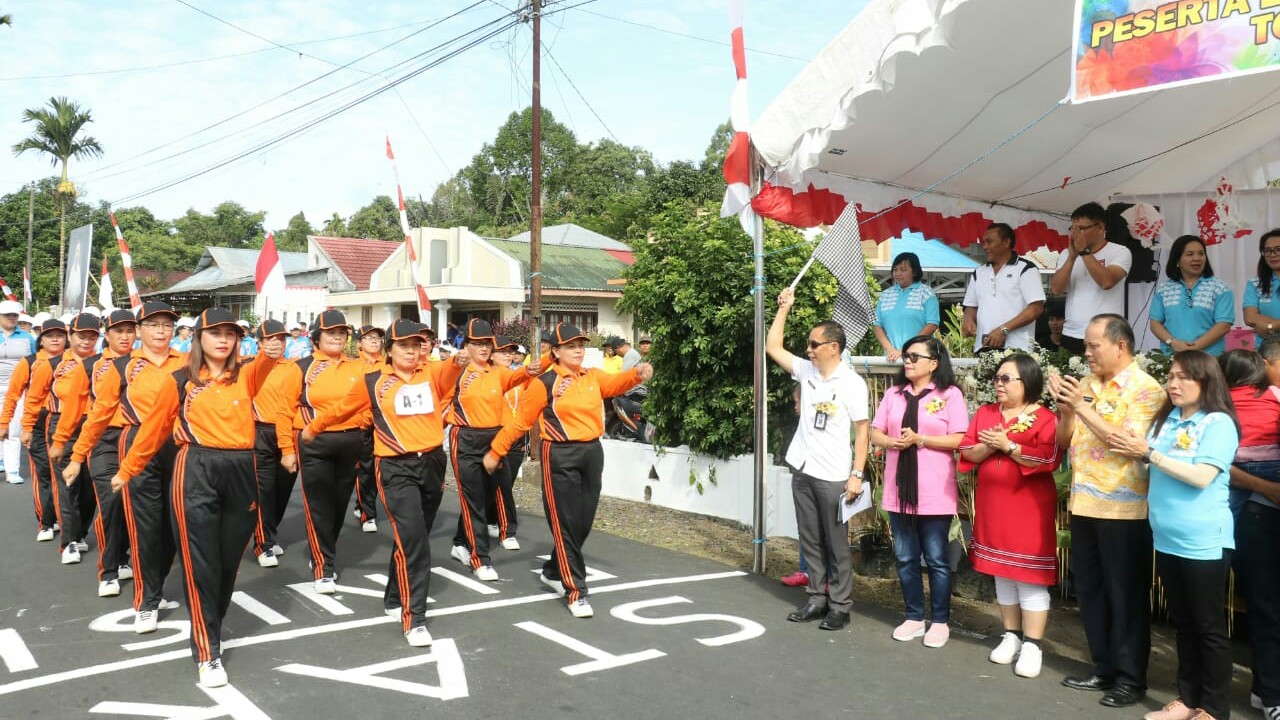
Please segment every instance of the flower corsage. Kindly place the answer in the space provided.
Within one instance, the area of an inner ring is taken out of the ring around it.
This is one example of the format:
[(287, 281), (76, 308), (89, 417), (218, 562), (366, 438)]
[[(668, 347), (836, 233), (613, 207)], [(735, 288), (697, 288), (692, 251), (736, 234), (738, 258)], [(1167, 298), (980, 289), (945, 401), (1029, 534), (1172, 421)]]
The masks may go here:
[(941, 412), (946, 406), (946, 399), (935, 397), (926, 404), (926, 412), (931, 415)]

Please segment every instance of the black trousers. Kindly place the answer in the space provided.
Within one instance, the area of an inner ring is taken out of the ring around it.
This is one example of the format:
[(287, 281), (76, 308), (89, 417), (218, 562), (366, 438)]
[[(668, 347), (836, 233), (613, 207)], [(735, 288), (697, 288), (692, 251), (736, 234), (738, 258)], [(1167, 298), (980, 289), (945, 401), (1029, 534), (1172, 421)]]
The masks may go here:
[(383, 605), (388, 608), (401, 607), (401, 630), (406, 633), (413, 627), (424, 626), (431, 571), (430, 533), (443, 496), (445, 469), (445, 456), (442, 449), (436, 448), (429, 451), (398, 456), (375, 458), (375, 476), (379, 492), (392, 533), (393, 544)]
[[(51, 482), (56, 489), (54, 496), (61, 528), (60, 545), (63, 549), (73, 542), (83, 541), (94, 518), (96, 506), (96, 499), (88, 467), (82, 465), (76, 481), (69, 485), (62, 479), (62, 472), (70, 462), (71, 450), (79, 436), (83, 421), (81, 417), (64, 448), (64, 452), (57, 463), (50, 461)], [(48, 421), (48, 431), (55, 429), (60, 419), (60, 413), (50, 413)], [(53, 438), (46, 432), (46, 456), (48, 444)]]
[(258, 520), (255, 530), (255, 557), (276, 543), (278, 529), (293, 491), (296, 476), (281, 465), (281, 452), (278, 446), (275, 424), (257, 423), (254, 451), (255, 471), (258, 488)]
[(1152, 537), (1148, 520), (1116, 520), (1091, 518), (1072, 514), (1069, 521), (1072, 534), (1071, 562), (1080, 612), (1096, 675), (1132, 687), (1145, 690), (1150, 647), (1150, 593), (1152, 573)]
[(107, 427), (88, 459), (88, 468), (93, 490), (98, 502), (98, 514), (94, 524), (94, 528), (99, 550), (98, 581), (118, 579), (118, 567), (127, 563), (128, 540), (125, 526), (122, 495), (111, 490), (110, 481), (118, 470), (119, 454), (123, 439), (120, 428)]
[(1248, 606), (1247, 618), (1253, 661), (1253, 692), (1261, 697), (1265, 707), (1280, 706), (1280, 510), (1248, 501), (1236, 520), (1237, 551), (1235, 557), (1238, 578), (1243, 587)]
[(54, 524), (58, 522), (52, 482), (52, 471), (47, 451), (46, 439), (49, 412), (42, 408), (32, 429), (28, 456), (30, 467), (35, 515), (40, 529), (52, 528)]
[(485, 516), (489, 525), (497, 525), (499, 529), (499, 538), (504, 539), (516, 536), (518, 528), (518, 514), (513, 492), (514, 484), (518, 472), (524, 460), (527, 448), (523, 443), (519, 443), (506, 456), (503, 465), (496, 474), (497, 489), (486, 496)]
[(1156, 552), (1156, 566), (1162, 580), (1170, 619), (1176, 630), (1176, 642), (1178, 657), (1177, 684), (1179, 696), (1188, 707), (1204, 709), (1217, 720), (1228, 720), (1231, 711), (1230, 690), (1232, 675), (1232, 660), (1224, 607), (1227, 599), (1227, 579), (1231, 564), (1231, 550), (1224, 550), (1222, 556), (1215, 560), (1193, 560)]
[(378, 515), (377, 511), (378, 493), (374, 465), (373, 447), (373, 429), (371, 425), (363, 430), (362, 446), (357, 469), (356, 504), (360, 514), (359, 520), (362, 524), (369, 520), (376, 520)]
[(471, 550), (470, 566), (474, 569), (491, 564), (485, 513), (486, 499), (498, 489), (502, 468), (490, 475), (483, 467), (483, 459), (499, 429), (495, 428), (476, 429), (453, 426), (450, 430), (450, 458), (460, 501), (460, 514), (453, 542), (457, 546), (464, 546)]
[[(172, 565), (175, 552), (174, 537), (170, 521), (169, 501), (175, 448), (170, 439), (140, 473), (131, 479), (121, 491), (126, 527), (129, 537), (134, 569), (134, 611), (156, 611), (163, 597), (163, 585)], [(139, 426), (130, 426), (122, 431), (125, 439), (122, 448), (124, 455), (131, 448)]]
[(216, 449), (184, 444), (176, 454), (172, 491), (172, 520), (175, 541), (181, 557), (185, 593), (191, 621), (191, 648), (193, 658), (197, 663), (219, 658), (222, 621), (229, 607), (240, 562), (257, 523), (258, 490), (255, 476), (253, 451)]
[(301, 482), (306, 513), (306, 524), (315, 579), (336, 576), (336, 546), (355, 484), (356, 465), (362, 442), (361, 429), (320, 433), (311, 444), (301, 443), (300, 431), (295, 433), (295, 446), (300, 449), (299, 476)]
[(588, 595), (585, 579), (586, 571), (583, 547), (592, 527), (600, 496), (603, 465), (603, 451), (599, 440), (585, 442), (542, 442), (542, 456), (543, 506), (551, 531), (554, 547), (551, 558), (544, 564), (542, 572), (549, 578), (561, 581), (565, 587), (567, 600), (572, 603)]

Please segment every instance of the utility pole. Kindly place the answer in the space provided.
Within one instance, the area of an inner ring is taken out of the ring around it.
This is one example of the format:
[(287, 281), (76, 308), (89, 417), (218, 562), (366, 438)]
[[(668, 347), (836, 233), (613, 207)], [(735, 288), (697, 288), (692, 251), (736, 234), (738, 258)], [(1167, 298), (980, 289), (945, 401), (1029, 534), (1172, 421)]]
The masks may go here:
[[(26, 259), (26, 267), (24, 273), (24, 308), (26, 299), (25, 294), (25, 283), (31, 272), (32, 264), (33, 231), (34, 215), (34, 205), (35, 183), (33, 180), (30, 186), (29, 203), (28, 232)], [(29, 311), (33, 311), (35, 308), (25, 308)]]
[(531, 167), (532, 176), (531, 189), (530, 238), (530, 311), (532, 326), (532, 335), (529, 347), (530, 353), (539, 353), (541, 334), (541, 314), (542, 269), (541, 254), (542, 216), (541, 137), (540, 68), (540, 18), (541, 0), (530, 0), (530, 13), (532, 24), (532, 140)]

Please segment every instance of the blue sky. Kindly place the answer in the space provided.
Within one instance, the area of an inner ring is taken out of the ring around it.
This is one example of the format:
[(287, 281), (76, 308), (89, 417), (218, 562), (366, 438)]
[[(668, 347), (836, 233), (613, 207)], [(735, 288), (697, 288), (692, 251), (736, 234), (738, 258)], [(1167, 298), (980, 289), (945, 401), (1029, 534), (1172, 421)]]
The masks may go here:
[[(11, 192), (35, 177), (50, 174), (47, 163), (29, 154), (15, 159), (7, 149), (27, 134), (20, 112), (63, 94), (93, 110), (91, 132), (107, 151), (102, 159), (73, 164), (72, 176), (91, 201), (118, 201), (237, 155), (382, 84), (376, 73), (509, 13), (517, 0), (486, 0), (461, 15), (301, 89), (296, 87), (473, 4), (471, 0), (356, 2), (348, 0), (185, 1), (242, 29), (232, 28), (177, 0), (0, 0), (0, 11), (13, 15), (14, 27), (0, 28), (0, 137), (5, 149), (0, 167), (0, 192)], [(191, 207), (206, 211), (225, 199), (268, 212), (267, 227), (279, 228), (299, 209), (317, 226), (333, 211), (348, 215), (376, 194), (393, 194), (394, 182), (383, 152), (383, 135), (391, 134), (406, 194), (429, 197), (437, 184), (464, 166), (512, 111), (528, 105), (531, 38), (528, 25), (520, 25), (296, 137), (175, 187), (121, 205), (145, 204), (162, 217), (175, 217)], [(545, 18), (542, 102), (583, 141), (609, 136), (650, 150), (660, 162), (700, 158), (714, 127), (727, 118), (733, 75), (729, 47), (684, 36), (728, 42), (726, 0), (695, 0), (649, 5), (619, 0), (596, 0)], [(746, 0), (745, 38), (753, 118), (865, 5), (867, 0)], [(247, 109), (243, 116), (187, 139), (182, 137)], [(173, 63), (172, 67), (124, 72), (111, 71)], [(414, 63), (386, 73), (393, 79)], [(316, 100), (282, 118), (270, 118)], [(563, 0), (566, 8), (583, 0)]]

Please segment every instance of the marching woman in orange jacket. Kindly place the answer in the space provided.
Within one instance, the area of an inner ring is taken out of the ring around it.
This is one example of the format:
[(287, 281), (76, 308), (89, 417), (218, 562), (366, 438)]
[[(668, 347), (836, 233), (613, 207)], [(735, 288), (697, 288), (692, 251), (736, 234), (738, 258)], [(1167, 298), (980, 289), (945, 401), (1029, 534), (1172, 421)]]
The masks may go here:
[(622, 394), (653, 376), (652, 366), (645, 362), (616, 375), (582, 367), (587, 336), (574, 326), (560, 322), (552, 334), (553, 366), (529, 384), (513, 422), (502, 427), (483, 460), (486, 471), (495, 472), (516, 440), (538, 423), (543, 441), (541, 451), (544, 510), (550, 526), (554, 547), (553, 555), (543, 566), (540, 581), (566, 598), (570, 612), (577, 618), (589, 618), (594, 613), (587, 599), (586, 568), (582, 549), (593, 523), (599, 499), (603, 467), (603, 451), (599, 440), (604, 432), (602, 406), (604, 399)]
[[(489, 524), (488, 533), (491, 538), (497, 538), (505, 549), (515, 551), (521, 549), (517, 538), (518, 522), (517, 509), (514, 498), (514, 484), (528, 450), (528, 440), (527, 435), (520, 438), (510, 449), (496, 476), (498, 488), (486, 497), (485, 515)], [(520, 347), (517, 342), (506, 336), (498, 336), (492, 358), (499, 367), (511, 367), (513, 355)], [(525, 385), (519, 385), (504, 394), (503, 425), (513, 424), (520, 400), (527, 391)]]
[[(357, 477), (355, 514), (359, 518), (363, 532), (377, 532), (377, 491), (373, 465), (374, 465), (373, 452), (374, 447), (373, 428), (370, 424), (364, 429)], [(378, 370), (385, 364), (383, 350), (385, 333), (383, 329), (372, 325), (364, 325), (359, 329), (358, 359), (364, 362), (366, 373)]]
[(343, 356), (343, 350), (352, 331), (341, 311), (327, 310), (312, 325), (313, 354), (279, 368), (277, 414), (277, 439), (282, 455), (282, 465), (288, 470), (297, 472), (302, 485), (307, 531), (316, 591), (321, 594), (334, 594), (337, 574), (335, 561), (336, 545), (353, 491), (357, 465), (362, 445), (362, 430), (368, 423), (367, 414), (354, 416), (330, 428), (313, 442), (299, 448), (296, 435), (323, 410), (339, 410), (353, 387), (364, 378), (365, 363)]
[[(48, 363), (50, 357), (59, 357), (66, 347), (67, 339), (64, 322), (50, 318), (44, 322), (37, 338), (38, 349), (36, 353), (19, 361), (12, 372), (0, 417), (5, 422), (0, 427), (0, 440), (7, 436), (9, 425), (16, 413), (25, 418), (26, 403), (22, 400), (30, 385), (31, 378), (38, 366)], [(23, 441), (28, 447), (28, 457), (32, 481), (33, 504), (38, 527), (36, 542), (47, 542), (53, 540), (56, 511), (52, 494), (55, 490), (52, 484), (51, 469), (45, 450), (44, 430), (47, 422), (47, 410), (39, 408), (30, 430), (32, 439)]]
[(361, 413), (372, 412), (374, 432), (374, 466), (377, 489), (386, 510), (394, 542), (383, 605), (390, 616), (401, 618), (401, 630), (410, 646), (421, 647), (432, 644), (425, 617), (431, 565), (429, 535), (443, 495), (445, 465), (441, 411), (448, 393), (467, 362), (465, 350), (449, 362), (420, 363), (422, 345), (421, 324), (407, 319), (396, 320), (387, 330), (388, 347), (386, 363), (366, 375), (340, 404), (318, 412), (300, 436), (304, 446), (323, 436), (328, 427), (340, 424)]
[(265, 355), (242, 367), (237, 356), (244, 331), (230, 311), (217, 307), (204, 310), (196, 319), (188, 364), (157, 385), (156, 411), (144, 419), (136, 441), (111, 484), (117, 490), (129, 482), (128, 468), (143, 466), (171, 434), (177, 446), (171, 495), (173, 521), (191, 622), (191, 648), (201, 686), (208, 688), (224, 686), (228, 679), (220, 659), (221, 624), (230, 605), (240, 561), (252, 535), (257, 519), (258, 488), (254, 468), (255, 429), (251, 401), (277, 361)]
[(269, 319), (262, 322), (259, 330), (260, 340), (258, 358), (264, 355), (279, 361), (253, 399), (252, 405), (256, 429), (255, 450), (255, 467), (259, 493), (258, 520), (254, 537), (254, 550), (259, 566), (266, 568), (277, 567), (284, 548), (277, 542), (277, 532), (292, 493), (297, 473), (284, 468), (281, 463), (281, 452), (277, 439), (276, 418), (278, 414), (280, 368), (294, 361), (282, 359), (289, 332), (281, 321)]

